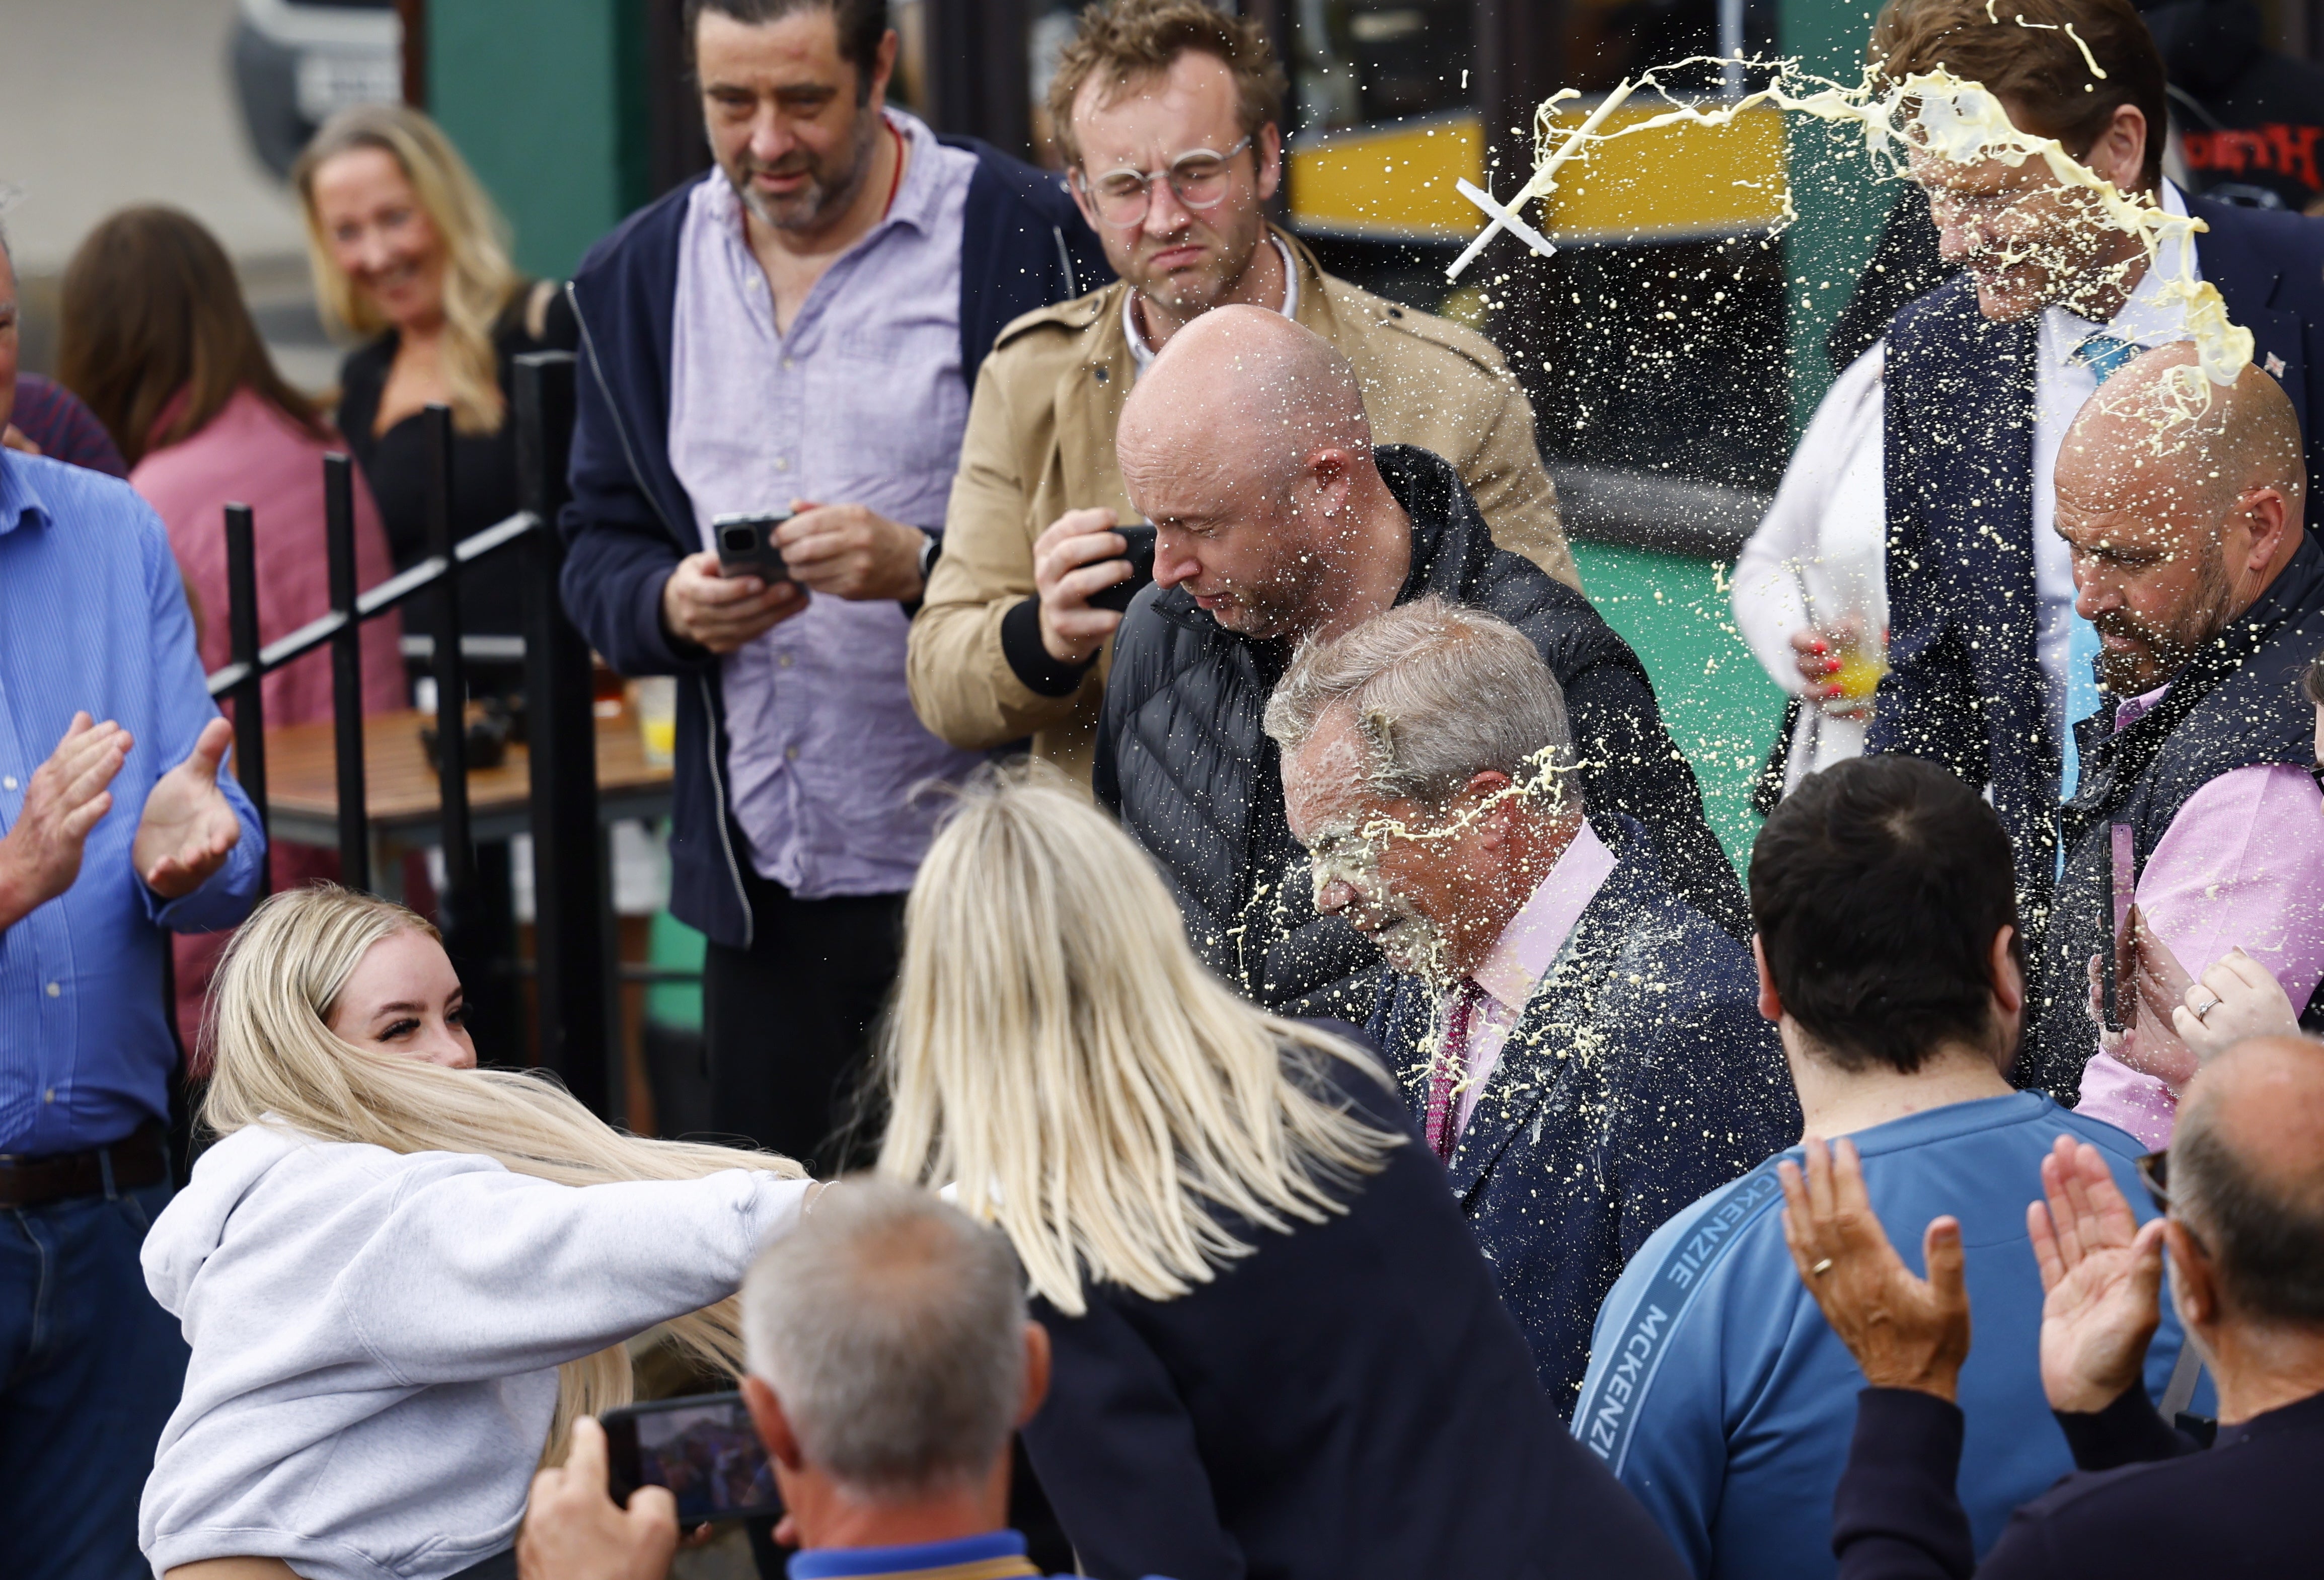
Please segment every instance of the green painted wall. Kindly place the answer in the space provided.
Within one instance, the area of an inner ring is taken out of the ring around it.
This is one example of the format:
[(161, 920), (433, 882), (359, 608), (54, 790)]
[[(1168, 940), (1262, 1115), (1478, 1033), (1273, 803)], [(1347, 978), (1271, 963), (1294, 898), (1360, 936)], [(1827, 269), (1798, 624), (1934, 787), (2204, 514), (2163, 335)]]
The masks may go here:
[(1728, 565), (1693, 558), (1578, 542), (1573, 550), (1592, 604), (1638, 654), (1648, 670), (1666, 725), (1698, 775), (1711, 826), (1739, 868), (1746, 861), (1759, 822), (1749, 808), (1751, 789), (1780, 725), (1784, 696), (1762, 670), (1733, 626), (1729, 607)]
[(549, 278), (568, 275), (586, 247), (647, 198), (641, 0), (431, 0), (427, 9), (429, 109), (480, 177), (514, 227), (516, 263), (528, 273)]
[[(1890, 189), (1872, 182), (1859, 133), (1796, 115), (1790, 118), (1791, 186), (1798, 217), (1784, 236), (1790, 300), (1787, 344), (1794, 434), (1803, 430), (1832, 376), (1824, 354), (1825, 335), (1849, 299), (1890, 207)], [(1808, 70), (1852, 87), (1861, 77), (1865, 47), (1878, 7), (1868, 0), (1779, 0), (1778, 26), (1779, 51)]]

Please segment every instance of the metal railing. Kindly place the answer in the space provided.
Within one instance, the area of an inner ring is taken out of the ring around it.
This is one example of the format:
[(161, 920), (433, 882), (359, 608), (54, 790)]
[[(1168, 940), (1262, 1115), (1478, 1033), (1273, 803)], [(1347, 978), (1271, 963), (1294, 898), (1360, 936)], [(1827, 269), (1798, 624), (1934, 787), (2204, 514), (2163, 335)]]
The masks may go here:
[(521, 508), (503, 522), (455, 542), (451, 524), (452, 422), (447, 407), (431, 404), (424, 413), (428, 468), (429, 557), (364, 594), (356, 590), (353, 462), (335, 452), (323, 459), (330, 612), (272, 643), (260, 645), (253, 512), (244, 504), (226, 505), (230, 661), (208, 678), (210, 696), (234, 702), (235, 772), (265, 826), (268, 815), (263, 679), (327, 645), (331, 651), (337, 819), (341, 881), (352, 888), (373, 888), (363, 723), (361, 625), (428, 591), (437, 594), (429, 667), (435, 682), (438, 821), (445, 879), (438, 895), (438, 918), (454, 959), (474, 958), (466, 940), (483, 910), (467, 780), (466, 681), (459, 604), (459, 570), (491, 557), (515, 556), (524, 591), (523, 679), (532, 847), (539, 1060), (595, 1113), (614, 1118), (622, 1084), (614, 1031), (614, 967), (606, 851), (599, 821), (591, 654), (563, 611), (557, 590), (563, 553), (555, 519), (563, 503), (574, 407), (574, 356), (552, 351), (516, 358), (512, 399)]

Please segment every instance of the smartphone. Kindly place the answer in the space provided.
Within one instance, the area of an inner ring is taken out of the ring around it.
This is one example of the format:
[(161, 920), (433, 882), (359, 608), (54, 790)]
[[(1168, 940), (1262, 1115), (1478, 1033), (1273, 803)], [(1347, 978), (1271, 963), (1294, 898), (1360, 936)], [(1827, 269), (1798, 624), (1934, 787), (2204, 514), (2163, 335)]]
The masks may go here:
[(715, 515), (712, 525), (722, 577), (754, 576), (770, 585), (791, 578), (774, 537), (775, 531), (792, 517), (789, 512), (776, 513), (747, 512)]
[(673, 1492), (681, 1525), (780, 1514), (783, 1511), (768, 1456), (738, 1391), (680, 1397), (609, 1410), (601, 1418), (609, 1440), (610, 1492), (622, 1506), (641, 1486), (662, 1486)]
[(1118, 525), (1112, 529), (1127, 541), (1127, 552), (1121, 557), (1130, 562), (1132, 574), (1125, 580), (1093, 595), (1088, 601), (1091, 605), (1125, 613), (1136, 595), (1152, 582), (1157, 547), (1157, 530), (1149, 523), (1133, 522)]
[(2111, 898), (2113, 948), (2112, 970), (2102, 973), (2103, 1019), (2107, 1031), (2123, 1032), (2136, 1026), (2138, 1004), (2138, 960), (2135, 935), (2135, 828), (2130, 823), (2119, 822), (2110, 825)]

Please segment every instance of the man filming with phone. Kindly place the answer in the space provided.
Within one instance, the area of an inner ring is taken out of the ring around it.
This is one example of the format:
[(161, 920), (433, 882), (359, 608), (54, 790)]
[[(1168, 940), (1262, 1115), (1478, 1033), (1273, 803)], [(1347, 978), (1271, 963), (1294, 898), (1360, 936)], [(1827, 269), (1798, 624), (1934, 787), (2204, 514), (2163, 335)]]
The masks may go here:
[[(770, 1459), (785, 1512), (776, 1539), (802, 1550), (789, 1561), (794, 1580), (873, 1573), (854, 1553), (875, 1548), (881, 1577), (1037, 1575), (1007, 1518), (1012, 1433), (1038, 1409), (1048, 1385), (1048, 1334), (1029, 1314), (1009, 1241), (926, 1191), (862, 1176), (832, 1187), (795, 1230), (761, 1253), (741, 1294), (750, 1363), (741, 1398)], [(607, 1432), (584, 1418), (567, 1465), (538, 1475), (517, 1550), (521, 1580), (663, 1580), (678, 1537), (677, 1500), (666, 1488), (638, 1484), (634, 1430), (624, 1434), (630, 1464), (609, 1466)], [(609, 1469), (629, 1492), (625, 1509), (609, 1497)]]
[(1119, 527), (1137, 521), (1114, 455), (1125, 399), (1170, 340), (1215, 308), (1240, 305), (1279, 313), (1328, 342), (1356, 369), (1382, 443), (1416, 445), (1444, 458), (1472, 495), (1495, 541), (1577, 590), (1581, 584), (1535, 439), (1534, 412), (1516, 377), (1490, 341), (1466, 327), (1374, 296), (1325, 273), (1305, 245), (1266, 218), (1284, 179), (1284, 71), (1259, 22), (1199, 0), (1110, 0), (1081, 9), (1075, 37), (1061, 54), (1047, 100), (1074, 198), (1120, 282), (1008, 325), (980, 374), (945, 518), (947, 548), (910, 635), (910, 695), (922, 720), (953, 744), (984, 750), (1030, 737), (1033, 754), (1085, 780), (1091, 775), (1111, 645), (1126, 601), (1151, 580)]
[(715, 169), (633, 216), (589, 254), (569, 289), (583, 338), (561, 592), (574, 621), (620, 673), (679, 676), (670, 843), (672, 913), (707, 936), (703, 989), (710, 1111), (687, 1125), (739, 1135), (832, 1170), (872, 1024), (896, 970), (901, 906), (928, 839), (936, 807), (910, 794), (923, 781), (956, 780), (979, 760), (924, 729), (905, 689), (906, 630), (935, 560), (975, 371), (1003, 324), (1101, 279), (1103, 258), (1057, 179), (984, 146), (945, 138), (885, 101), (899, 44), (885, 0), (687, 0), (685, 20)]

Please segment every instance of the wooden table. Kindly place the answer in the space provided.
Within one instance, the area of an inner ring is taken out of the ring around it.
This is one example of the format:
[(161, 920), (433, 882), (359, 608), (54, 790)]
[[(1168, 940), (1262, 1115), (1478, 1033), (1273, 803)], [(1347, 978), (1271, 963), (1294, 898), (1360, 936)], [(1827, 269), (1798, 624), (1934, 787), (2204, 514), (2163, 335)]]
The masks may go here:
[[(420, 738), (423, 714), (408, 710), (370, 716), (364, 720), (365, 794), (375, 879), (392, 881), (398, 864), (386, 859), (390, 846), (408, 851), (440, 843), (439, 781)], [(266, 731), (266, 772), (271, 831), (282, 840), (335, 848), (338, 841), (334, 725), (327, 720)], [(636, 716), (624, 707), (617, 716), (596, 719), (596, 761), (600, 823), (663, 818), (669, 812), (671, 769), (647, 762)], [(503, 762), (490, 769), (471, 768), (467, 781), (473, 836), (479, 844), (501, 841), (528, 830), (530, 823), (529, 753), (524, 744), (512, 744)]]

